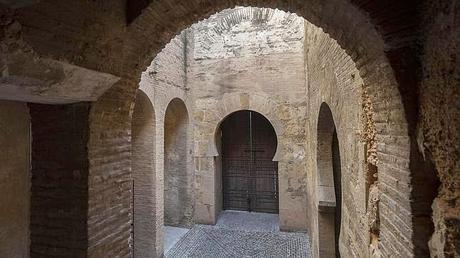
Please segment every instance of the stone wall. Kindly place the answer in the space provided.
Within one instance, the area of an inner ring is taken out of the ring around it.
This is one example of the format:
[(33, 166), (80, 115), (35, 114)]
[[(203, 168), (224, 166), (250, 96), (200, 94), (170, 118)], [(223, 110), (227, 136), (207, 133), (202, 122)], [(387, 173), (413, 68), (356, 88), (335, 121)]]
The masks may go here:
[(191, 53), (187, 81), (193, 93), (194, 103), (194, 134), (196, 190), (196, 221), (203, 223), (214, 224), (222, 206), (220, 179), (216, 173), (220, 171), (218, 154), (216, 148), (215, 135), (222, 120), (231, 113), (240, 110), (253, 110), (265, 116), (274, 126), (278, 139), (278, 149), (275, 159), (279, 162), (280, 216), (280, 225), (283, 230), (306, 230), (306, 190), (305, 151), (304, 147), (305, 135), (303, 125), (306, 118), (305, 71), (303, 46), (304, 32), (303, 19), (295, 15), (269, 9), (249, 8), (228, 9), (190, 28)]
[(30, 122), (29, 111), (25, 103), (5, 101), (0, 101), (0, 144), (1, 148), (0, 163), (0, 245), (0, 257), (29, 257), (30, 238), (29, 233), (30, 207)]
[(454, 1), (426, 1), (421, 11), (423, 15), (422, 31), (423, 53), (421, 59), (423, 66), (423, 72), (421, 80), (420, 97), (420, 114), (418, 126), (418, 145), (426, 160), (431, 160), (434, 164), (441, 184), (438, 190), (438, 195), (432, 205), (433, 212), (434, 233), (430, 242), (431, 257), (456, 257), (460, 256), (460, 159), (460, 87), (459, 83), (460, 73), (459, 55), (460, 51), (460, 5)]
[[(64, 1), (45, 0), (4, 15), (6, 8), (2, 7), (1, 31), (14, 29), (2, 39), (2, 75), (6, 74), (4, 62), (10, 53), (34, 53), (33, 57), (47, 57), (75, 65), (125, 77), (122, 81), (92, 105), (91, 122), (92, 134), (88, 147), (91, 172), (96, 175), (95, 180), (91, 180), (89, 197), (93, 206), (99, 208), (89, 213), (92, 239), (89, 250), (100, 250), (99, 255), (125, 255), (130, 252), (129, 234), (116, 235), (130, 223), (130, 214), (122, 209), (129, 203), (129, 194), (121, 196), (120, 192), (131, 190), (122, 183), (130, 178), (130, 123), (129, 119), (139, 75), (171, 38), (187, 26), (208, 16), (212, 13), (239, 4), (270, 7), (294, 11), (311, 22), (321, 27), (347, 51), (355, 62), (366, 85), (369, 97), (374, 103), (377, 138), (380, 142), (377, 147), (380, 158), (379, 171), (385, 171), (392, 176), (380, 177), (387, 205), (380, 205), (383, 211), (392, 215), (381, 226), (396, 233), (382, 236), (382, 247), (387, 255), (394, 253), (414, 255), (411, 196), (406, 193), (411, 191), (411, 171), (407, 168), (411, 160), (406, 147), (408, 140), (408, 127), (405, 121), (419, 118), (403, 108), (420, 109), (418, 143), (427, 158), (431, 155), (441, 179), (440, 197), (434, 206), (436, 210), (436, 239), (442, 238), (431, 251), (451, 253), (458, 246), (455, 228), (458, 223), (456, 204), (458, 165), (457, 117), (458, 105), (456, 74), (456, 57), (458, 41), (457, 22), (458, 5), (454, 2), (424, 1), (430, 9), (422, 10), (418, 9), (420, 1), (307, 1), (239, 0), (235, 1), (167, 0), (152, 1), (130, 25), (126, 23), (125, 2), (101, 1)], [(401, 78), (413, 76), (423, 66), (423, 78), (419, 92), (417, 82), (396, 81), (395, 77)], [(46, 70), (37, 70), (36, 78), (47, 78)], [(120, 212), (122, 218), (115, 221), (110, 217), (115, 212)], [(416, 26), (421, 16), (425, 20), (420, 31)], [(414, 47), (417, 42), (423, 42), (423, 53)], [(25, 66), (18, 66), (20, 71), (31, 70)], [(11, 36), (24, 35), (23, 41)], [(412, 64), (422, 54), (419, 64)], [(111, 203), (114, 207), (104, 206), (103, 203)], [(39, 90), (46, 90), (47, 85), (43, 85)], [(99, 194), (105, 198), (92, 198)], [(75, 92), (68, 92), (68, 98)], [(410, 136), (415, 128), (413, 123)], [(3, 100), (10, 97), (2, 95)], [(417, 97), (420, 91), (420, 103)], [(390, 221), (397, 221), (395, 226)]]

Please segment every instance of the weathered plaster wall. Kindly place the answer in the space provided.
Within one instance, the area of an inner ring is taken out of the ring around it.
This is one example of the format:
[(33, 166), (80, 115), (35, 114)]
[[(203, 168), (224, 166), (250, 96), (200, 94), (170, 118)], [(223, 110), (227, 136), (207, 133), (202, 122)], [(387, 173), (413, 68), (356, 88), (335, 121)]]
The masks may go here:
[(305, 152), (304, 148), (305, 136), (303, 127), (306, 116), (305, 81), (305, 71), (303, 46), (304, 32), (303, 19), (295, 15), (269, 9), (249, 8), (228, 9), (194, 26), (190, 29), (191, 53), (187, 80), (194, 96), (194, 125), (196, 189), (196, 220), (203, 223), (215, 223), (221, 206), (221, 190), (216, 173), (220, 170), (215, 145), (215, 134), (219, 124), (226, 116), (235, 111), (247, 109), (257, 111), (269, 119), (277, 132), (280, 153), (276, 159), (279, 163), (280, 215), (280, 227), (285, 230), (306, 230), (306, 189)]
[(456, 1), (426, 1), (422, 10), (423, 22), (421, 26), (423, 31), (422, 41), (423, 51), (421, 58), (423, 66), (422, 81), (420, 91), (420, 118), (418, 126), (418, 142), (420, 150), (424, 153), (424, 159), (433, 161), (441, 183), (437, 197), (432, 205), (435, 230), (430, 242), (431, 257), (456, 257), (460, 256), (460, 128), (460, 10), (460, 4)]
[[(318, 117), (320, 113), (320, 106), (324, 102), (330, 107), (338, 136), (340, 152), (342, 183), (342, 209), (340, 241), (340, 252), (342, 257), (368, 257), (369, 230), (367, 224), (366, 210), (365, 143), (360, 136), (363, 132), (362, 115), (363, 115), (361, 98), (363, 87), (363, 82), (353, 61), (339, 45), (319, 28), (307, 22), (306, 27), (306, 64), (308, 75), (307, 93), (308, 103), (308, 112), (309, 119), (306, 124), (307, 132), (306, 146), (307, 144), (308, 173), (307, 177), (309, 202), (308, 203), (308, 218), (313, 250), (315, 257), (323, 253), (319, 253), (319, 242), (334, 228), (327, 228), (319, 226), (328, 214), (318, 213), (318, 202), (324, 198), (323, 188), (319, 187), (321, 183), (317, 161), (317, 151), (322, 149), (316, 146), (320, 143), (317, 139), (318, 131)], [(331, 132), (329, 137), (333, 137)], [(332, 142), (331, 138), (328, 144)]]
[(25, 103), (6, 101), (0, 101), (0, 147), (1, 145), (0, 163), (0, 257), (29, 257), (29, 247), (30, 243), (29, 236), (30, 195), (30, 118), (28, 109)]

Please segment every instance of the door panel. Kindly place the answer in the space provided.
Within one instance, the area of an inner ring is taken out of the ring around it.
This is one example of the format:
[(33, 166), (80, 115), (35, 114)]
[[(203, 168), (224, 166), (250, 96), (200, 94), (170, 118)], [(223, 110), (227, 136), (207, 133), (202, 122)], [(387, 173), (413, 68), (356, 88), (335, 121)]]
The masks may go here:
[(239, 113), (238, 115), (229, 117), (222, 123), (222, 151), (223, 189), (224, 209), (241, 210), (248, 210), (250, 209), (247, 197), (247, 192), (250, 187), (247, 178), (249, 172), (250, 158), (247, 151), (250, 149), (249, 143), (248, 124), (250, 120), (249, 113)]
[(277, 162), (272, 161), (276, 148), (276, 135), (268, 120), (258, 113), (250, 111), (239, 111), (226, 118), (221, 127), (222, 131), (222, 161), (224, 209), (278, 213), (278, 193)]

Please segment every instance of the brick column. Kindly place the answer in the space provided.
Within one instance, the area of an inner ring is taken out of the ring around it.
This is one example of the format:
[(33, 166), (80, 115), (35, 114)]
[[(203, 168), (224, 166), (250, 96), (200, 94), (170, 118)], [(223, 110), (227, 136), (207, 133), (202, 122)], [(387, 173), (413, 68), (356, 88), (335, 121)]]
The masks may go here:
[(132, 187), (131, 154), (131, 117), (134, 106), (134, 100), (138, 81), (122, 79), (108, 91), (96, 102), (92, 103), (89, 119), (90, 134), (88, 144), (89, 173), (88, 184), (88, 257), (127, 257), (132, 255), (131, 225), (132, 221), (132, 202), (133, 198)]
[(60, 105), (29, 104), (32, 123), (32, 178), (31, 211), (31, 257), (37, 257), (128, 257), (132, 255), (131, 225), (132, 221), (131, 131), (131, 116), (137, 81), (122, 80), (96, 102)]

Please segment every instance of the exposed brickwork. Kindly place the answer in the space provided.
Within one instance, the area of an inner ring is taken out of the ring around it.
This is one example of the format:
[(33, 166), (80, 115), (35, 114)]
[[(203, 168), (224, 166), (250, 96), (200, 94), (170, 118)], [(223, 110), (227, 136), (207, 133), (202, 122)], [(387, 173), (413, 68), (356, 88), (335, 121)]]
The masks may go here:
[[(426, 202), (418, 194), (417, 186), (423, 187), (424, 171), (430, 172), (429, 164), (425, 164), (416, 144), (415, 128), (419, 128), (418, 143), (425, 148), (425, 158), (431, 156), (442, 181), (440, 196), (435, 206), (440, 212), (436, 215), (437, 236), (446, 235), (445, 239), (433, 244), (432, 251), (452, 253), (455, 248), (456, 230), (443, 234), (447, 229), (446, 225), (458, 225), (458, 210), (454, 200), (458, 199), (458, 147), (458, 101), (458, 88), (455, 80), (458, 66), (455, 60), (459, 40), (455, 15), (459, 11), (455, 1), (426, 1), (428, 10), (423, 10), (416, 16), (418, 1), (375, 1), (358, 0), (350, 2), (343, 0), (328, 1), (220, 0), (209, 2), (200, 1), (164, 0), (154, 1), (127, 27), (125, 1), (68, 1), (44, 0), (37, 4), (17, 11), (17, 19), (21, 24), (25, 42), (38, 56), (46, 56), (96, 70), (130, 78), (138, 78), (140, 73), (169, 40), (182, 29), (216, 11), (239, 4), (279, 8), (296, 12), (329, 33), (352, 58), (366, 87), (374, 107), (375, 115), (379, 180), (382, 190), (380, 208), (382, 214), (386, 214), (381, 224), (381, 248), (384, 255), (395, 253), (410, 257), (416, 253), (420, 243), (414, 243), (412, 237), (420, 235), (413, 230), (417, 217), (411, 217), (421, 203), (422, 217), (426, 217)], [(129, 122), (117, 120), (129, 118), (129, 108), (132, 104), (136, 83), (122, 83), (96, 104), (93, 112), (95, 133), (88, 147), (95, 174), (103, 174), (109, 183), (117, 181), (106, 174), (113, 173), (112, 168), (129, 174), (129, 156), (119, 149), (129, 148)], [(422, 106), (420, 116), (422, 122), (416, 127), (419, 109), (417, 71), (419, 61), (414, 58), (418, 50), (414, 46), (417, 33), (421, 33), (424, 51), (421, 61), (424, 65), (420, 102)], [(105, 231), (94, 230), (96, 240), (112, 242), (114, 231), (130, 221), (129, 215), (117, 222), (118, 227), (109, 219), (100, 226), (113, 225)], [(98, 201), (112, 201), (124, 207), (125, 198), (116, 199), (114, 195)], [(123, 244), (111, 253), (130, 253), (126, 249), (128, 240), (120, 240)], [(418, 16), (425, 20), (421, 30), (416, 29)], [(105, 186), (93, 184), (95, 188), (101, 189)], [(26, 47), (17, 51), (31, 51)], [(111, 216), (107, 213), (101, 216)]]
[(30, 233), (31, 238), (30, 255), (34, 257), (51, 257), (55, 256), (78, 257), (85, 257), (87, 253), (88, 241), (87, 215), (88, 211), (88, 166), (87, 143), (89, 136), (89, 129), (88, 118), (90, 105), (86, 103), (79, 104), (55, 106), (36, 104), (29, 104), (32, 128), (31, 201)]
[(107, 92), (96, 102), (92, 103), (89, 118), (89, 138), (87, 142), (89, 166), (88, 187), (88, 219), (87, 223), (88, 239), (88, 257), (112, 257), (116, 256), (125, 257), (131, 255), (132, 192), (131, 155), (131, 118), (137, 82), (129, 80), (122, 80), (113, 88)]
[[(341, 256), (350, 257), (368, 257), (369, 232), (368, 219), (366, 215), (366, 167), (365, 142), (361, 136), (364, 132), (362, 100), (363, 81), (356, 66), (347, 53), (339, 46), (337, 42), (312, 24), (306, 23), (306, 66), (308, 77), (307, 91), (309, 120), (306, 125), (307, 129), (307, 153), (312, 153), (308, 157), (308, 175), (307, 179), (310, 199), (309, 209), (314, 211), (310, 216), (310, 223), (312, 239), (312, 249), (315, 257), (325, 255), (333, 245), (320, 248), (326, 244), (320, 242), (333, 236), (334, 228), (329, 221), (334, 221), (333, 214), (325, 214), (319, 210), (321, 202), (325, 200), (324, 186), (333, 186), (332, 174), (331, 147), (334, 125), (335, 125), (339, 142), (340, 153), (342, 190), (342, 207), (340, 238), (339, 246)], [(332, 112), (332, 117), (327, 120), (319, 121), (324, 101)], [(328, 191), (334, 196), (334, 189)], [(333, 123), (324, 126), (323, 122)], [(335, 204), (335, 198), (331, 198)]]
[(155, 160), (156, 132), (155, 116), (153, 106), (149, 99), (142, 91), (137, 90), (135, 106), (132, 117), (132, 155), (133, 193), (133, 256), (138, 257), (148, 257), (156, 254), (156, 250), (157, 246), (156, 241), (156, 210), (161, 208), (156, 205), (155, 192), (157, 187), (156, 182)]
[(28, 106), (24, 103), (9, 101), (0, 101), (0, 144), (1, 148), (0, 165), (0, 257), (29, 257), (30, 237), (29, 225), (30, 215), (30, 119)]
[[(154, 196), (157, 209), (155, 209), (155, 244), (156, 256), (160, 257), (163, 253), (164, 213), (164, 179), (165, 151), (164, 144), (165, 134), (164, 129), (166, 110), (169, 103), (174, 99), (179, 99), (184, 102), (187, 110), (191, 110), (191, 104), (189, 98), (189, 90), (186, 83), (186, 66), (188, 53), (186, 40), (186, 31), (173, 38), (165, 47), (162, 52), (158, 54), (146, 71), (142, 73), (140, 85), (140, 90), (146, 94), (153, 106), (155, 114), (155, 139), (156, 143), (155, 150), (155, 183)], [(192, 163), (192, 155), (187, 155), (187, 166), (191, 171)], [(188, 134), (192, 136), (192, 127), (188, 126)], [(191, 153), (191, 143), (189, 143), (187, 153)], [(188, 140), (193, 139), (189, 136)]]

